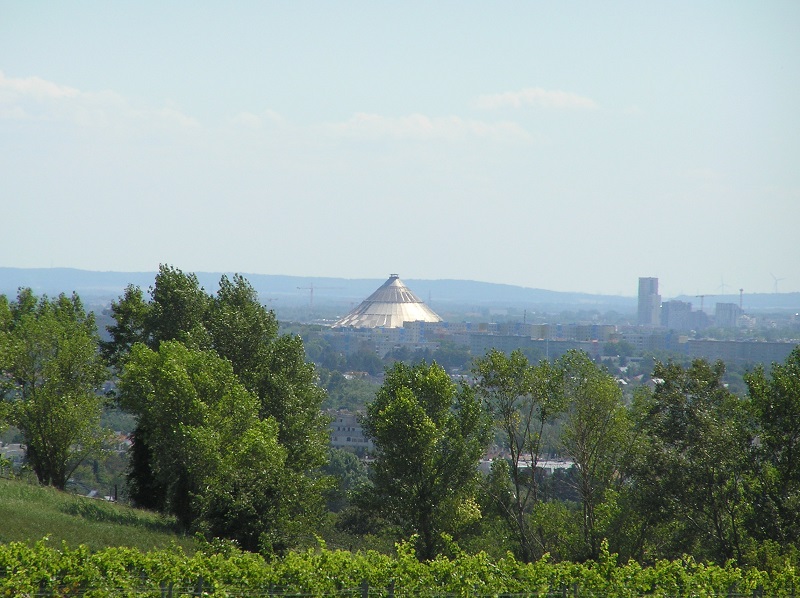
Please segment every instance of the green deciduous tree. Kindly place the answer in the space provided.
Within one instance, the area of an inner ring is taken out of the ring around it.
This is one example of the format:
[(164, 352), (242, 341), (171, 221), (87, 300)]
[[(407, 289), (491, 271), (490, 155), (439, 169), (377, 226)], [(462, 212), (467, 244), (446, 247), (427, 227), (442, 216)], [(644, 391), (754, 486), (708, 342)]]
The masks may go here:
[(0, 305), (0, 370), (2, 374), (9, 421), (21, 430), (26, 448), (26, 458), (41, 483), (63, 489), (71, 473), (86, 457), (99, 448), (103, 435), (99, 426), (103, 400), (99, 392), (107, 373), (98, 352), (98, 339), (93, 315), (86, 313), (78, 295), (37, 299), (28, 288), (19, 292), (16, 301)]
[(761, 365), (745, 377), (753, 412), (756, 438), (755, 451), (757, 470), (757, 485), (753, 494), (754, 508), (752, 529), (756, 538), (774, 540), (784, 545), (795, 542), (800, 535), (800, 346), (793, 350), (784, 363), (774, 363), (768, 376)]
[(100, 342), (101, 353), (110, 365), (121, 370), (122, 363), (129, 353), (133, 345), (137, 343), (149, 344), (149, 336), (147, 330), (147, 319), (149, 311), (149, 306), (146, 302), (142, 290), (138, 287), (130, 285), (125, 288), (123, 296), (117, 301), (111, 303), (111, 314), (115, 323), (106, 327), (112, 340)]
[(254, 289), (241, 275), (234, 275), (232, 280), (225, 276), (221, 277), (217, 294), (211, 298), (209, 311), (203, 314), (203, 320), (211, 336), (213, 348), (222, 356), (231, 361), (235, 373), (248, 388), (255, 388), (264, 364), (268, 357), (270, 345), (278, 335), (278, 324), (273, 313), (260, 304)]
[[(255, 403), (233, 374), (229, 364), (210, 351), (190, 350), (177, 341), (164, 341), (156, 352), (141, 344), (134, 345), (119, 379), (119, 395), (121, 406), (138, 415), (139, 423), (137, 442), (148, 446), (153, 481), (163, 492), (163, 504), (157, 505), (174, 514), (187, 529), (196, 517), (191, 504), (191, 495), (198, 492), (200, 485), (193, 469), (198, 457), (198, 448), (192, 437), (194, 430), (208, 425), (220, 417), (211, 417), (224, 408), (255, 409)], [(207, 450), (214, 451), (221, 449), (216, 442)]]
[(121, 375), (119, 385), (121, 405), (138, 414), (150, 453), (150, 464), (155, 484), (163, 490), (165, 510), (175, 515), (185, 528), (236, 540), (247, 550), (285, 550), (305, 531), (304, 503), (296, 498), (302, 490), (287, 466), (287, 450), (278, 442), (278, 426), (274, 418), (260, 418), (258, 399), (241, 384), (229, 362), (210, 350), (190, 349), (176, 341), (164, 341), (155, 352), (141, 344), (134, 345)]
[(547, 425), (555, 420), (563, 410), (564, 404), (561, 388), (561, 377), (557, 369), (547, 360), (533, 366), (520, 350), (509, 355), (493, 349), (475, 362), (474, 369), (477, 390), (502, 437), (504, 446), (509, 452), (509, 472), (512, 488), (506, 496), (497, 496), (496, 501), (516, 541), (518, 555), (524, 562), (529, 562), (541, 555), (545, 549), (541, 538), (536, 535), (529, 518), (531, 511), (540, 500), (534, 474), (543, 455), (544, 435)]
[(283, 335), (273, 339), (269, 344), (266, 359), (261, 365), (254, 392), (259, 400), (261, 417), (274, 417), (279, 426), (279, 441), (287, 448), (289, 459), (288, 466), (299, 472), (318, 468), (325, 463), (329, 440), (328, 419), (320, 410), (325, 397), (325, 391), (318, 385), (313, 365), (306, 362), (302, 339), (296, 336)]
[(234, 372), (245, 387), (258, 397), (260, 414), (263, 418), (274, 417), (278, 423), (281, 443), (289, 450), (291, 466), (303, 470), (317, 467), (324, 463), (327, 441), (327, 422), (319, 410), (326, 393), (317, 384), (313, 365), (306, 362), (302, 340), (298, 336), (278, 335), (278, 325), (274, 314), (259, 303), (256, 292), (243, 276), (235, 275), (232, 280), (222, 275), (217, 296), (207, 295), (194, 276), (168, 266), (161, 266), (154, 285), (150, 290), (151, 299), (148, 303), (138, 289), (130, 286), (121, 300), (111, 305), (116, 324), (110, 327), (111, 340), (103, 346), (107, 356), (119, 355), (118, 361), (123, 362), (133, 342), (142, 342), (153, 350), (162, 342), (175, 339), (192, 348), (210, 349), (231, 362)]
[(606, 534), (605, 522), (599, 521), (598, 510), (606, 498), (606, 492), (620, 480), (620, 472), (624, 455), (630, 439), (630, 429), (628, 415), (622, 400), (622, 394), (613, 377), (593, 363), (584, 352), (570, 351), (558, 360), (557, 366), (561, 372), (564, 396), (567, 406), (561, 440), (566, 453), (573, 461), (577, 470), (577, 490), (582, 506), (581, 526), (583, 534), (583, 550), (575, 556), (580, 559), (597, 559), (600, 553), (601, 543)]
[(111, 303), (111, 314), (115, 323), (106, 327), (111, 339), (101, 343), (103, 355), (114, 366), (120, 369), (134, 344), (141, 343), (155, 350), (162, 341), (176, 340), (193, 348), (206, 349), (211, 347), (211, 339), (206, 329), (207, 317), (213, 299), (207, 295), (194, 274), (187, 274), (171, 266), (160, 265), (154, 284), (149, 290), (150, 300), (146, 299), (141, 288), (129, 284), (120, 300)]
[(207, 536), (233, 539), (244, 549), (270, 554), (283, 552), (314, 532), (309, 523), (306, 507), (314, 508), (314, 500), (309, 501), (308, 505), (298, 498), (305, 489), (297, 485), (298, 478), (288, 475), (286, 465), (287, 453), (277, 439), (277, 424), (274, 419), (261, 420), (254, 416), (248, 427), (239, 429), (240, 423), (234, 426), (223, 424), (223, 429), (236, 430), (236, 436), (227, 440), (221, 451), (210, 450), (220, 433), (215, 426), (206, 426), (197, 430), (193, 437), (194, 442), (206, 448), (206, 453), (198, 460), (204, 485), (202, 491), (195, 495), (198, 517), (193, 527)]
[[(327, 447), (327, 421), (320, 409), (326, 393), (318, 386), (313, 365), (306, 363), (302, 340), (296, 336), (279, 336), (275, 315), (260, 304), (252, 286), (242, 276), (222, 277), (218, 294), (209, 296), (200, 286), (196, 277), (167, 266), (161, 266), (148, 300), (135, 288), (128, 288), (124, 297), (111, 306), (117, 324), (110, 327), (111, 341), (105, 345), (106, 355), (115, 356), (118, 366), (125, 366), (130, 358), (132, 343), (137, 341), (156, 352), (164, 342), (175, 341), (192, 350), (209, 351), (228, 362), (236, 379), (256, 399), (257, 416), (263, 421), (272, 420), (276, 426), (278, 447), (285, 453), (283, 483), (285, 487), (281, 512), (289, 513), (305, 526), (318, 517), (324, 504), (323, 493), (329, 482), (319, 474), (319, 467), (325, 462)], [(137, 504), (163, 510), (175, 501), (155, 469), (158, 458), (151, 428), (158, 423), (141, 417), (134, 435), (131, 459), (130, 495)], [(130, 399), (135, 391), (129, 385), (127, 403), (135, 414), (142, 404)], [(274, 538), (267, 543), (278, 548), (285, 544)], [(277, 512), (262, 508), (265, 518)], [(294, 506), (287, 506), (290, 499), (294, 501)]]
[(327, 502), (327, 507), (329, 511), (336, 513), (348, 507), (350, 503), (351, 496), (361, 488), (367, 485), (369, 481), (367, 469), (364, 463), (354, 453), (340, 449), (330, 448), (330, 456), (323, 470), (333, 478), (335, 484), (328, 493)]
[(422, 362), (412, 367), (399, 362), (387, 370), (385, 379), (373, 402), (368, 405), (364, 425), (366, 434), (373, 439), (376, 449), (376, 459), (372, 471), (372, 502), (389, 521), (398, 526), (404, 535), (417, 534), (417, 555), (422, 560), (433, 559), (443, 547), (443, 534), (457, 535), (461, 528), (481, 516), (473, 499), (479, 461), (487, 441), (487, 428), (479, 402), (469, 388), (456, 386), (441, 366)]
[(177, 340), (189, 347), (202, 349), (209, 348), (211, 342), (206, 326), (206, 318), (212, 300), (200, 285), (196, 275), (162, 265), (159, 269), (154, 286), (149, 290), (152, 299), (147, 312), (145, 330), (148, 334), (151, 345), (170, 340)]
[(677, 557), (685, 553), (721, 562), (734, 558), (741, 562), (743, 554), (743, 523), (749, 508), (745, 498), (748, 457), (751, 441), (748, 434), (746, 404), (728, 391), (722, 381), (724, 366), (721, 361), (713, 365), (703, 360), (696, 360), (687, 368), (671, 363), (655, 365), (653, 376), (656, 381), (654, 390), (639, 394), (634, 409), (635, 424), (641, 443), (641, 453), (631, 469), (631, 480), (636, 499), (635, 505), (644, 527), (638, 558)]
[[(138, 342), (153, 350), (158, 350), (160, 343), (173, 340), (188, 344), (194, 348), (208, 348), (210, 341), (203, 324), (209, 301), (195, 276), (165, 265), (161, 265), (154, 284), (148, 291), (152, 299), (148, 302), (140, 288), (129, 285), (120, 300), (111, 304), (111, 313), (115, 323), (107, 328), (112, 339), (101, 344), (103, 353), (119, 374), (134, 348)], [(160, 483), (158, 474), (154, 470), (155, 448), (150, 441), (151, 431), (147, 429), (147, 419), (140, 417), (133, 435), (128, 478), (128, 494), (135, 505), (160, 510), (168, 509), (171, 501), (169, 488)], [(130, 396), (127, 401), (130, 410), (138, 416)]]

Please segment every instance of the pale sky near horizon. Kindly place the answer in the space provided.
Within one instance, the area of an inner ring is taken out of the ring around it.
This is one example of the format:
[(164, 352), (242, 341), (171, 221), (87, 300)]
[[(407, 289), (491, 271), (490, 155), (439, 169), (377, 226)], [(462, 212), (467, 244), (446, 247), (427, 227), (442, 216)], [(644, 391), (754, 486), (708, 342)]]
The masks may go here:
[(662, 295), (789, 291), (800, 291), (800, 1), (557, 2), (363, 2), (16, 1), (0, 0), (0, 266), (153, 272), (163, 262), (185, 270), (382, 279), (394, 272), (406, 279), (466, 279), (564, 291), (635, 295), (639, 276), (658, 276)]

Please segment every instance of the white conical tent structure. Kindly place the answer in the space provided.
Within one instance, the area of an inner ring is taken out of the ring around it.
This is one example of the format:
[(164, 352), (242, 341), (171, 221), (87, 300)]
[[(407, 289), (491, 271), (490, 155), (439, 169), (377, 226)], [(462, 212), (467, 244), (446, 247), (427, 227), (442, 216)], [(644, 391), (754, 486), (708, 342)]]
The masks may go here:
[(368, 328), (385, 327), (389, 328), (402, 327), (404, 322), (422, 321), (427, 322), (442, 322), (441, 318), (406, 287), (396, 274), (392, 274), (387, 281), (357, 307), (335, 323), (333, 327), (345, 327)]

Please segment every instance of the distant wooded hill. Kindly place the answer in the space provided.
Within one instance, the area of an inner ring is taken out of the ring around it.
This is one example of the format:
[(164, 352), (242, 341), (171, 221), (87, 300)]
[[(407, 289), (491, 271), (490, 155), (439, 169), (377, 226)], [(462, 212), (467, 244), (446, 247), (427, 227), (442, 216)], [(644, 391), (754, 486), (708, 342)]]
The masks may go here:
[[(424, 301), (439, 304), (468, 304), (498, 307), (534, 307), (545, 310), (585, 309), (614, 310), (625, 312), (636, 311), (636, 296), (624, 296), (563, 292), (509, 285), (465, 280), (438, 280), (406, 279), (401, 277), (405, 284)], [(121, 295), (127, 285), (134, 284), (146, 290), (154, 281), (156, 272), (102, 272), (65, 268), (32, 269), (0, 267), (0, 294), (14, 296), (20, 287), (29, 287), (37, 294), (54, 295), (76, 291), (87, 304), (107, 303)], [(319, 305), (335, 303), (348, 304), (362, 301), (380, 286), (386, 279), (350, 279), (327, 277), (306, 277), (242, 273), (264, 300), (280, 299), (282, 305), (293, 304), (301, 305), (310, 303), (313, 287), (313, 303)], [(800, 293), (774, 293), (770, 294), (745, 294), (743, 300), (744, 311), (770, 309), (789, 310), (800, 309)], [(210, 292), (216, 291), (221, 273), (196, 272), (199, 281)], [(714, 302), (738, 303), (739, 295), (719, 297), (705, 296), (705, 310), (712, 313)], [(699, 309), (699, 300), (692, 297), (678, 297), (678, 299), (691, 302)], [(631, 287), (635, 288), (637, 280), (632, 280)]]

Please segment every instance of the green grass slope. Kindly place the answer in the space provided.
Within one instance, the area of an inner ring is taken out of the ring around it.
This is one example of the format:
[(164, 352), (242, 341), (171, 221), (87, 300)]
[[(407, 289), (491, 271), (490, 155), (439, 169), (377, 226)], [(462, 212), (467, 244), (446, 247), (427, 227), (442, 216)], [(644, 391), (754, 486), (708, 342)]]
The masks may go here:
[(110, 547), (128, 547), (146, 550), (168, 547), (176, 543), (191, 553), (195, 548), (195, 540), (176, 534), (174, 520), (157, 514), (103, 501), (86, 498), (15, 480), (0, 479), (0, 544), (15, 541), (33, 543), (47, 536), (54, 544), (65, 540), (70, 546), (87, 545), (92, 551)]

